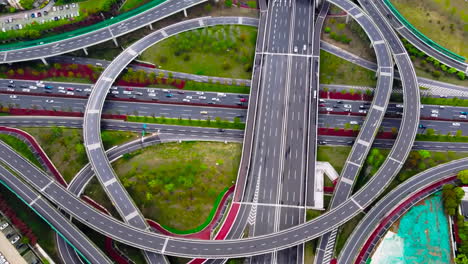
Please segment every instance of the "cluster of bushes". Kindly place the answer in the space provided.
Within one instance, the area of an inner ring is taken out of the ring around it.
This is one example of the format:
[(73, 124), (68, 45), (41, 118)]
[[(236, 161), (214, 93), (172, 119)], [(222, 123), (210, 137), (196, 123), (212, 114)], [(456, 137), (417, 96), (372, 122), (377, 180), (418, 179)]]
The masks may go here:
[(209, 83), (190, 81), (186, 81), (185, 84), (184, 89), (188, 90), (205, 91), (223, 92), (248, 94), (250, 90), (250, 86), (221, 84), (220, 82), (207, 82)]
[[(344, 34), (339, 34), (335, 32), (332, 31), (330, 27), (325, 27), (324, 32), (330, 35), (330, 38), (335, 39), (333, 40), (341, 42), (345, 44), (348, 44), (353, 40), (349, 38)], [(338, 24), (341, 25), (345, 25), (343, 24)]]
[(21, 242), (25, 244), (31, 244), (33, 247), (37, 242), (37, 238), (33, 232), (22, 220), (18, 218), (14, 210), (11, 208), (9, 206), (5, 200), (0, 193), (0, 209), (16, 228), (20, 231), (23, 236)]
[(454, 136), (451, 132), (449, 132), (445, 135), (441, 135), (437, 134), (435, 130), (431, 128), (427, 128), (425, 134), (419, 134), (416, 136), (416, 140), (426, 141), (430, 141), (455, 142), (468, 142), (468, 138), (467, 136), (463, 136), (463, 131), (459, 129), (456, 132)]
[(468, 100), (455, 97), (451, 98), (443, 98), (425, 97), (421, 97), (421, 103), (423, 104), (442, 105), (461, 106), (468, 107)]
[(180, 89), (184, 87), (185, 81), (178, 79), (173, 79), (173, 75), (170, 71), (167, 76), (163, 72), (159, 72), (157, 76), (155, 72), (147, 72), (143, 70), (138, 70), (136, 71), (132, 68), (128, 68), (128, 70), (123, 73), (117, 82), (118, 85), (133, 86), (137, 86), (160, 85), (171, 85), (175, 87)]
[(103, 70), (103, 68), (92, 65), (68, 64), (63, 64), (55, 63), (51, 65), (44, 65), (40, 64), (29, 66), (22, 64), (15, 64), (15, 67), (8, 67), (8, 71), (5, 66), (0, 66), (0, 72), (6, 72), (6, 75), (4, 77), (17, 79), (38, 80), (55, 77), (62, 77), (77, 78), (86, 79), (92, 82), (96, 81), (99, 76)]
[(462, 188), (455, 186), (451, 184), (447, 184), (443, 186), (442, 191), (442, 196), (444, 207), (445, 210), (448, 215), (453, 216), (454, 216), (457, 211), (457, 209), (461, 202), (461, 200), (464, 196), (464, 192)]
[[(465, 80), (466, 76), (465, 72), (459, 71), (453, 67), (449, 67), (443, 64), (434, 58), (428, 56), (423, 52), (419, 50), (410, 43), (405, 39), (401, 39), (412, 60), (419, 58), (421, 59), (421, 64), (423, 67), (426, 65), (432, 64), (435, 69), (430, 73), (436, 78), (438, 78), (444, 73), (448, 75), (456, 75), (461, 80)], [(427, 67), (426, 71), (430, 71)]]

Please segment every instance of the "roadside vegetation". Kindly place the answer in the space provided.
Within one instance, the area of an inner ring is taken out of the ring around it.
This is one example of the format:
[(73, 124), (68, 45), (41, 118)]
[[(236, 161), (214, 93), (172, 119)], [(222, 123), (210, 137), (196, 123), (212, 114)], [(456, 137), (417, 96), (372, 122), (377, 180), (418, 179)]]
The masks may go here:
[[(32, 135), (36, 139), (53, 163), (61, 173), (67, 182), (70, 182), (76, 174), (88, 161), (83, 143), (82, 130), (80, 129), (71, 129), (59, 127), (53, 127), (49, 128), (24, 128), (24, 130)], [(117, 131), (103, 131), (101, 135), (103, 143), (106, 149), (110, 148), (111, 146), (118, 145), (136, 138), (137, 137), (136, 133)]]
[(229, 26), (216, 26), (184, 32), (169, 38), (158, 43), (149, 48), (141, 54), (140, 59), (160, 66), (164, 69), (202, 75), (249, 79), (252, 73), (252, 66), (257, 32), (256, 28), (244, 26), (227, 25)]
[(19, 139), (14, 136), (0, 133), (0, 140), (2, 141), (11, 147), (25, 158), (27, 159), (40, 168), (42, 168), (42, 166), (39, 162), (34, 154), (26, 143)]
[[(125, 187), (145, 216), (156, 221), (164, 226), (179, 230), (193, 229), (202, 224), (208, 216), (218, 195), (226, 188), (234, 184), (239, 166), (242, 144), (233, 143), (199, 142), (183, 142), (181, 143), (166, 143), (150, 147), (128, 154), (113, 164), (114, 169)], [(87, 193), (91, 191), (87, 188)]]
[(468, 15), (466, 11), (467, 5), (465, 0), (427, 0), (423, 1), (415, 0), (391, 0), (391, 2), (400, 13), (417, 29), (426, 36), (442, 46), (464, 57), (468, 57), (468, 46), (465, 44), (468, 43)]
[(338, 84), (355, 85), (375, 87), (377, 82), (375, 78), (375, 72), (369, 70), (354, 64), (325, 51), (321, 50), (320, 53), (320, 84)]
[(173, 125), (186, 126), (210, 127), (214, 128), (227, 129), (245, 129), (245, 123), (241, 123), (239, 118), (234, 118), (234, 122), (229, 121), (221, 119), (222, 118), (217, 117), (213, 120), (208, 116), (206, 120), (198, 119), (167, 118), (163, 116), (158, 117), (154, 116), (127, 116), (127, 122), (137, 122), (152, 123)]

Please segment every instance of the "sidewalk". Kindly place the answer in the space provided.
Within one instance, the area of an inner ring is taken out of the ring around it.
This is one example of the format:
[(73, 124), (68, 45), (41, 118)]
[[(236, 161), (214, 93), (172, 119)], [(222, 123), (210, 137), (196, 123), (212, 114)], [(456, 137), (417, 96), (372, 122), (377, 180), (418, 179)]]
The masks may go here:
[(27, 262), (21, 256), (16, 249), (5, 236), (2, 231), (1, 233), (0, 231), (0, 253), (2, 253), (5, 257), (8, 262), (12, 264), (14, 263), (17, 264), (27, 264)]

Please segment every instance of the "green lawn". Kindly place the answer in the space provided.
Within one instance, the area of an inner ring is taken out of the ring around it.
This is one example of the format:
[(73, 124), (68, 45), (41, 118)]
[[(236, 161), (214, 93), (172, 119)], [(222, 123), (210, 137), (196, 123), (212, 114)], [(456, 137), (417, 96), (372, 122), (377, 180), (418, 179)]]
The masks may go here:
[[(24, 130), (31, 134), (36, 139), (68, 183), (76, 174), (88, 161), (83, 144), (82, 131), (81, 129), (70, 129), (58, 127), (53, 127), (49, 128), (24, 128)], [(129, 141), (137, 137), (137, 134), (129, 132), (113, 131), (103, 131), (102, 134), (103, 143), (106, 148)]]
[(139, 207), (145, 216), (154, 220), (165, 226), (180, 230), (192, 229), (203, 223), (209, 214), (219, 193), (227, 187), (231, 186), (236, 179), (241, 153), (241, 144), (229, 144), (210, 142), (184, 142), (182, 143), (165, 143), (140, 150), (117, 161), (113, 165), (114, 169), (131, 196)]
[(153, 123), (173, 125), (187, 126), (210, 127), (215, 128), (238, 129), (245, 129), (245, 123), (236, 122), (232, 122), (220, 119), (216, 120), (206, 120), (186, 119), (168, 118), (164, 117), (140, 116), (127, 116), (127, 121), (132, 122), (138, 122)]
[(104, 7), (109, 0), (87, 0), (78, 3), (80, 8), (80, 13), (86, 13), (84, 12), (90, 13), (94, 13), (99, 12), (104, 9)]
[(124, 4), (121, 6), (119, 11), (122, 12), (126, 12), (149, 2), (153, 0), (125, 0)]
[(375, 87), (376, 85), (375, 72), (369, 70), (354, 64), (338, 57), (325, 51), (321, 50), (320, 53), (320, 83), (325, 84), (336, 84), (357, 85)]
[(330, 163), (335, 169), (338, 173), (341, 173), (341, 171), (349, 153), (351, 149), (351, 147), (343, 146), (318, 146), (317, 151), (317, 160), (320, 161), (326, 161)]
[(351, 234), (359, 223), (359, 222), (364, 216), (363, 212), (357, 215), (340, 227), (337, 237), (336, 241), (335, 252), (335, 256), (338, 256), (347, 239)]
[(28, 145), (21, 140), (17, 138), (14, 136), (4, 134), (0, 134), (0, 140), (1, 140), (10, 146), (24, 157), (40, 168), (42, 168), (42, 166), (36, 158), (32, 151), (30, 150)]
[(141, 60), (151, 62), (157, 65), (161, 65), (163, 69), (202, 75), (237, 78), (250, 79), (257, 32), (256, 28), (244, 26), (231, 26), (217, 26), (185, 32), (169, 38), (156, 44), (144, 51), (140, 57)]
[(465, 0), (426, 0), (422, 1), (418, 0), (391, 0), (391, 2), (402, 15), (417, 29), (426, 36), (447, 49), (468, 58), (468, 13), (466, 12), (468, 5)]

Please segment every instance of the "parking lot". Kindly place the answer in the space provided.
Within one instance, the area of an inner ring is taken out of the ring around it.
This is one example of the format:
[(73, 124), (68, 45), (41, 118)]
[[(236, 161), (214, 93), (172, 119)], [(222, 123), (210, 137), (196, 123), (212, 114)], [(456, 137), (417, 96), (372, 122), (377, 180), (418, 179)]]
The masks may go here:
[(0, 17), (0, 26), (3, 32), (10, 30), (16, 30), (24, 28), (25, 25), (33, 23), (44, 23), (50, 21), (57, 21), (61, 19), (74, 19), (74, 17), (79, 16), (79, 5), (74, 3), (69, 5), (56, 6), (45, 8), (40, 11), (36, 11), (24, 12), (20, 15), (4, 16)]
[(7, 262), (10, 264), (16, 263), (23, 264), (32, 264), (41, 263), (39, 259), (29, 247), (28, 245), (21, 242), (21, 236), (17, 230), (12, 226), (8, 219), (4, 217), (0, 214), (0, 264), (7, 264)]

